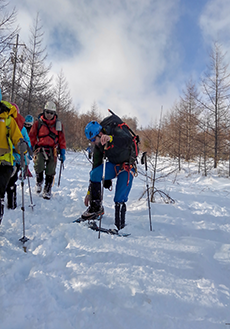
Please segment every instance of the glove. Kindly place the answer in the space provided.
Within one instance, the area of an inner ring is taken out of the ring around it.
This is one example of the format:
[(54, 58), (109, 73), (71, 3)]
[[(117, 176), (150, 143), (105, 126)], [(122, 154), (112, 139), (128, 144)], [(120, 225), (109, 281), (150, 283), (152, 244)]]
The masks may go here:
[(62, 162), (64, 162), (66, 158), (65, 155), (65, 149), (61, 149), (60, 152), (60, 156), (59, 160)]
[(19, 150), (20, 154), (25, 154), (27, 151), (27, 143), (23, 140), (25, 139), (20, 138), (19, 142), (18, 142), (17, 146)]

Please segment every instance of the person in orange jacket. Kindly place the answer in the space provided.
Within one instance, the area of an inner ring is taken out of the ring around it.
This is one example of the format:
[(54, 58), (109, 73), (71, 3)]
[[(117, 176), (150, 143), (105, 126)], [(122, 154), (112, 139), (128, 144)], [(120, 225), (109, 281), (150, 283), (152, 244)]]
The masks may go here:
[(66, 143), (63, 125), (61, 123), (56, 113), (56, 107), (55, 103), (51, 101), (47, 101), (44, 107), (43, 113), (39, 115), (38, 120), (35, 121), (30, 131), (29, 135), (34, 154), (33, 158), (34, 162), (34, 167), (36, 174), (36, 191), (38, 194), (42, 192), (43, 176), (43, 172), (45, 172), (45, 184), (43, 192), (43, 198), (47, 199), (51, 199), (51, 191), (52, 187), (53, 179), (56, 173), (57, 157), (58, 149), (60, 149), (60, 155), (59, 159), (63, 162), (65, 161), (65, 155)]

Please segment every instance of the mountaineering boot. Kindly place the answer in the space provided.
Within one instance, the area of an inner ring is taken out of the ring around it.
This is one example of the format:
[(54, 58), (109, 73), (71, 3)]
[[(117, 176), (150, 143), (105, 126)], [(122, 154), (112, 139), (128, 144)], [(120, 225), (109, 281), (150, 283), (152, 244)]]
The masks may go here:
[(99, 182), (91, 182), (90, 185), (89, 189), (90, 191), (90, 205), (87, 209), (82, 215), (82, 219), (88, 219), (99, 216), (104, 214), (104, 209), (102, 205), (101, 204), (101, 183)]
[(102, 205), (101, 204), (101, 200), (92, 200), (91, 202), (90, 200), (90, 205), (87, 209), (82, 215), (82, 219), (92, 219), (96, 217), (104, 214), (104, 209)]
[(7, 205), (8, 209), (15, 209), (17, 206), (17, 202), (16, 187), (17, 189), (16, 183), (13, 187), (12, 185), (8, 190), (7, 188)]
[(37, 193), (39, 194), (42, 190), (43, 176), (43, 172), (39, 173), (36, 173), (36, 182), (35, 189), (36, 193)]
[(125, 221), (126, 209), (126, 205), (123, 201), (121, 209), (121, 228), (122, 230), (125, 226)]
[(51, 175), (46, 175), (45, 184), (43, 192), (43, 198), (46, 199), (50, 199), (51, 197), (51, 192), (53, 180), (53, 176)]
[(120, 229), (121, 224), (120, 211), (120, 206), (121, 204), (117, 202), (115, 204), (115, 226), (116, 226), (119, 231)]
[(0, 198), (0, 224), (1, 224), (4, 212), (4, 198)]

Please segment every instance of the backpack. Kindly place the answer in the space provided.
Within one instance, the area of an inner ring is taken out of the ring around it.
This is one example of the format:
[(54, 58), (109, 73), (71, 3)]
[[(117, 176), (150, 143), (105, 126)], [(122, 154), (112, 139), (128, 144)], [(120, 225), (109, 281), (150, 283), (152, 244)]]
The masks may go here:
[[(11, 116), (10, 116), (6, 118), (0, 118), (0, 147), (3, 152), (4, 153), (8, 153), (8, 152), (10, 149), (9, 144), (10, 134), (10, 130)], [(6, 134), (5, 131), (5, 127), (6, 129)], [(5, 151), (2, 150), (6, 149), (5, 150)]]
[(115, 114), (109, 109), (109, 111), (111, 115), (105, 118), (100, 124), (104, 129), (105, 133), (109, 135), (113, 135), (115, 130), (119, 129), (123, 129), (122, 130), (124, 136), (126, 135), (129, 139), (130, 137), (132, 138), (132, 142), (131, 149), (127, 150), (127, 158), (129, 158), (129, 165), (134, 163), (137, 162), (137, 158), (139, 153), (139, 147), (138, 145), (140, 141), (139, 136), (135, 134), (127, 124), (121, 120), (121, 118)]
[[(2, 162), (6, 162), (12, 164), (13, 164), (13, 146), (12, 142), (10, 138), (10, 130), (11, 116), (10, 116), (5, 119), (1, 119), (0, 140), (0, 163)], [(5, 130), (3, 126), (7, 127), (6, 128), (7, 133), (5, 135)]]

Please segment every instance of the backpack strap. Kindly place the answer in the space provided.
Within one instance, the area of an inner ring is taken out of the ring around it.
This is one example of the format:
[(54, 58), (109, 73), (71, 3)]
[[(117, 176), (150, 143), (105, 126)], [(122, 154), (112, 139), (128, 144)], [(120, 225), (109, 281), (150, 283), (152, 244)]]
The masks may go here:
[(10, 141), (9, 143), (10, 137), (10, 130), (11, 116), (8, 116), (5, 121), (7, 132), (7, 136), (6, 134), (8, 144), (10, 148)]
[[(58, 134), (55, 134), (55, 133), (51, 131), (50, 127), (48, 126), (46, 122), (44, 122), (40, 117), (38, 120), (37, 138), (38, 141), (39, 139), (39, 132), (42, 126), (43, 125), (44, 125), (48, 128), (49, 132), (47, 135), (46, 135), (42, 137), (46, 137), (48, 136), (54, 140), (55, 142), (56, 137), (58, 140)], [(57, 141), (54, 143), (57, 144)]]
[(8, 116), (5, 121), (7, 130), (9, 131), (10, 130), (11, 116)]

